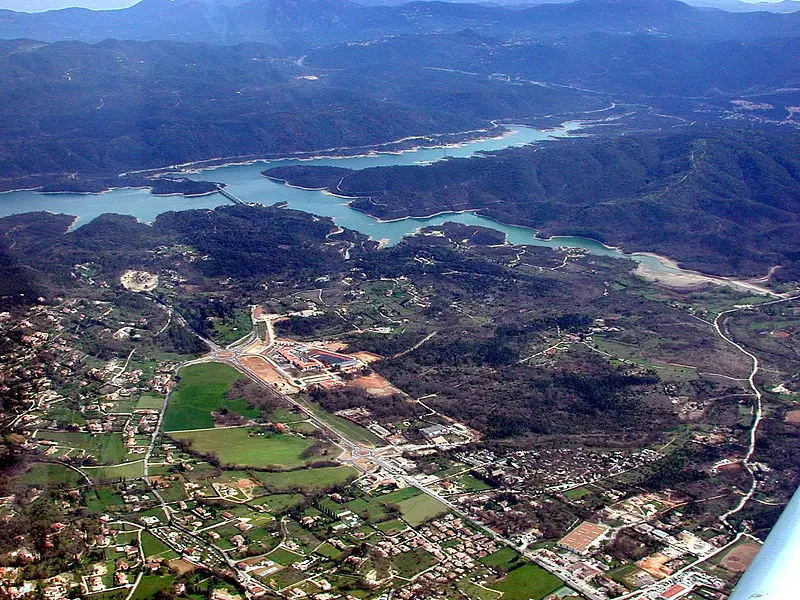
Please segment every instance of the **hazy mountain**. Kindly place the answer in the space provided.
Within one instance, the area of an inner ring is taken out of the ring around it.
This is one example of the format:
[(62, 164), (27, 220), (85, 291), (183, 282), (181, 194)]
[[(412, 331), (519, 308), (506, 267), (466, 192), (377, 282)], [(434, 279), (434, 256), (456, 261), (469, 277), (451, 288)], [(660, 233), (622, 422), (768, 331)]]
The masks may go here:
[(687, 3), (694, 6), (703, 7), (714, 8), (731, 12), (749, 12), (764, 11), (776, 13), (788, 13), (800, 11), (800, 0), (784, 0), (780, 2), (747, 2), (736, 0), (689, 0)]
[[(800, 0), (783, 0), (779, 2), (748, 2), (741, 0), (685, 0), (686, 4), (696, 7), (711, 8), (731, 12), (752, 12), (763, 11), (777, 13), (787, 13), (800, 11)], [(451, 3), (475, 3), (487, 6), (519, 7), (526, 8), (548, 4), (567, 4), (575, 0), (445, 0)], [(407, 3), (407, 0), (356, 0), (357, 4), (364, 6), (397, 6)]]
[[(779, 2), (748, 2), (741, 0), (685, 0), (686, 4), (697, 7), (713, 8), (730, 12), (749, 12), (764, 11), (778, 13), (788, 13), (800, 10), (800, 0), (783, 0)], [(490, 6), (521, 7), (526, 8), (548, 4), (565, 4), (575, 0), (445, 0), (452, 3), (475, 3)], [(356, 3), (365, 6), (398, 6), (406, 3), (406, 0), (356, 0)]]
[(764, 12), (733, 13), (693, 7), (676, 0), (580, 0), (566, 4), (547, 4), (525, 8), (438, 2), (414, 2), (398, 6), (361, 6), (347, 0), (144, 0), (133, 7), (116, 11), (95, 11), (71, 9), (35, 14), (0, 11), (0, 37), (8, 39), (25, 38), (53, 41), (71, 39), (93, 42), (110, 39), (202, 41), (216, 43), (237, 43), (245, 41), (262, 41), (272, 43), (327, 43), (370, 39), (386, 35), (433, 32), (446, 33), (468, 28), (492, 37), (551, 39), (576, 37), (592, 32), (632, 34), (639, 33), (686, 38), (751, 40), (763, 37), (795, 36), (800, 29), (800, 14), (772, 14)]

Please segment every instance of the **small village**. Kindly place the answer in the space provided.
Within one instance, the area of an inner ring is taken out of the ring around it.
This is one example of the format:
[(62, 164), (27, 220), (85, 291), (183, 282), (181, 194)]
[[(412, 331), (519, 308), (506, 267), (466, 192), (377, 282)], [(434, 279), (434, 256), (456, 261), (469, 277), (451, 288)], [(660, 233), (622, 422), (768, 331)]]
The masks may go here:
[[(758, 549), (760, 540), (681, 514), (685, 499), (678, 490), (632, 494), (630, 481), (666, 456), (660, 449), (610, 450), (580, 446), (499, 451), (482, 447), (479, 433), (408, 396), (369, 368), (381, 356), (367, 352), (350, 353), (327, 339), (299, 342), (274, 333), (281, 319), (314, 317), (316, 307), (290, 315), (268, 314), (259, 305), (251, 308), (252, 332), (187, 365), (176, 355), (142, 360), (133, 352), (102, 362), (85, 353), (75, 332), (82, 326), (117, 342), (141, 343), (158, 323), (162, 308), (155, 307), (152, 325), (145, 316), (134, 320), (101, 303), (71, 298), (56, 307), (34, 306), (26, 319), (15, 323), (0, 314), (0, 326), (19, 331), (29, 350), (3, 363), (3, 391), (21, 394), (31, 408), (9, 422), (20, 432), (17, 443), (32, 459), (22, 497), (3, 498), (2, 518), (14, 519), (20, 505), (34, 505), (54, 479), (65, 482), (59, 501), (67, 518), (49, 524), (41, 551), (29, 536), (18, 536), (19, 549), (0, 558), (3, 593), (14, 600), (40, 594), (49, 600), (77, 597), (138, 599), (162, 589), (177, 597), (205, 596), (221, 600), (278, 596), (319, 600), (383, 597), (390, 588), (399, 598), (515, 597), (523, 579), (532, 586), (525, 597), (611, 599), (640, 589), (649, 600), (720, 600)], [(395, 395), (415, 405), (415, 416), (399, 422), (376, 419), (367, 407), (326, 412), (311, 402), (311, 391), (343, 389), (350, 385), (376, 396)], [(227, 394), (229, 384), (243, 374), (282, 399), (268, 418)], [(196, 419), (190, 398), (181, 392), (196, 376), (199, 386), (220, 386), (219, 404)], [(46, 545), (74, 547), (67, 570), (28, 581), (48, 552)], [(724, 434), (695, 433), (689, 443), (722, 444)], [(562, 534), (555, 539), (546, 524), (560, 523)], [(709, 472), (725, 465), (707, 464)]]

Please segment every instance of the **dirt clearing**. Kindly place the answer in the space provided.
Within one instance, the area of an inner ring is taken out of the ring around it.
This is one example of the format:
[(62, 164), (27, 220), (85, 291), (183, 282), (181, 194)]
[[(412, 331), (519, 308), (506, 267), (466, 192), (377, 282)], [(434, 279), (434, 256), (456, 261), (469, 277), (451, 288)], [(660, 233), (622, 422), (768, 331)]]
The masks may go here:
[(266, 359), (260, 356), (247, 356), (240, 359), (242, 364), (255, 374), (259, 378), (264, 381), (271, 384), (277, 389), (282, 392), (288, 394), (296, 393), (299, 389), (287, 382)]
[(789, 424), (797, 426), (800, 426), (800, 410), (793, 410), (785, 413), (784, 421)]
[(120, 281), (123, 286), (130, 291), (139, 292), (151, 291), (157, 287), (159, 280), (158, 276), (145, 271), (128, 270), (120, 277)]
[(370, 364), (381, 360), (383, 357), (380, 355), (369, 352), (363, 351), (353, 353), (350, 355), (356, 358), (367, 364)]
[(369, 394), (373, 396), (388, 396), (402, 393), (384, 378), (375, 373), (369, 375), (358, 377), (351, 382), (351, 385), (363, 388)]
[(748, 567), (761, 547), (753, 542), (739, 545), (730, 551), (721, 562), (721, 565), (728, 570), (737, 573), (743, 573)]

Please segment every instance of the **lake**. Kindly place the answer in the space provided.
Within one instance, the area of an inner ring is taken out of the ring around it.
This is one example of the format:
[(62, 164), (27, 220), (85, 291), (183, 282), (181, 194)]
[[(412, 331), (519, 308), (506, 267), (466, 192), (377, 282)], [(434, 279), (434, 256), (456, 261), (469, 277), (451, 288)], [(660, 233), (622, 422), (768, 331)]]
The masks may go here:
[[(224, 182), (231, 193), (245, 201), (267, 204), (286, 202), (290, 208), (332, 218), (338, 225), (359, 231), (391, 245), (422, 227), (452, 221), (470, 225), (480, 225), (503, 231), (509, 243), (556, 247), (576, 247), (600, 255), (632, 258), (652, 273), (663, 274), (682, 273), (681, 269), (659, 257), (645, 254), (626, 254), (589, 239), (569, 236), (544, 239), (536, 237), (535, 231), (528, 228), (502, 224), (471, 213), (445, 213), (430, 217), (383, 222), (348, 207), (347, 200), (318, 191), (293, 188), (263, 177), (260, 172), (271, 167), (298, 164), (341, 167), (355, 169), (384, 166), (427, 164), (449, 157), (469, 157), (477, 154), (567, 137), (581, 129), (581, 122), (568, 122), (558, 128), (543, 130), (513, 125), (509, 134), (498, 138), (477, 140), (445, 148), (422, 148), (396, 153), (378, 153), (346, 158), (324, 157), (304, 160), (292, 159), (264, 160), (250, 163), (205, 168), (185, 173), (188, 177)], [(34, 191), (17, 191), (0, 194), (0, 217), (32, 211), (47, 211), (78, 216), (77, 226), (87, 223), (99, 215), (108, 212), (132, 215), (144, 222), (152, 222), (159, 213), (200, 208), (208, 208), (231, 203), (219, 193), (191, 198), (179, 196), (154, 196), (146, 189), (114, 189), (101, 194), (41, 194)]]

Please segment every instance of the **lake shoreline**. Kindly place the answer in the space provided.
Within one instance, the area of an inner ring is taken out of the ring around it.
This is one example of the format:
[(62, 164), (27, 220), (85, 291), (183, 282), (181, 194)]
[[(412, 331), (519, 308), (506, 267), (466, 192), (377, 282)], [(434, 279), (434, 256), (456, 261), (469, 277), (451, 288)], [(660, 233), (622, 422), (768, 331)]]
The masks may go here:
[[(424, 149), (459, 148), (468, 143), (501, 139), (514, 134), (513, 124), (493, 124), (495, 129), (502, 130), (499, 134), (492, 135), (493, 128), (486, 128), (450, 133), (438, 133), (407, 137), (378, 144), (346, 148), (331, 148), (271, 156), (267, 154), (220, 157), (166, 166), (158, 168), (126, 172), (121, 175), (145, 174), (149, 173), (154, 175), (173, 173), (186, 173), (197, 174), (207, 170), (214, 170), (225, 167), (248, 166), (263, 162), (295, 160), (304, 162), (325, 159), (353, 159), (373, 157), (379, 155), (398, 155), (415, 152)], [(429, 139), (434, 143), (416, 145), (391, 151), (389, 147), (416, 139), (420, 140)], [(461, 140), (443, 143), (437, 143), (433, 141), (436, 137), (465, 136)], [(555, 127), (541, 131), (557, 131), (560, 127)], [(352, 149), (354, 153), (340, 152)]]
[[(296, 186), (282, 178), (269, 176), (257, 163), (264, 159), (229, 164), (229, 172), (221, 166), (200, 168), (197, 173), (207, 170), (216, 171), (221, 183), (202, 180), (205, 186), (214, 185), (213, 189), (190, 195), (166, 190), (156, 195), (149, 186), (113, 187), (101, 192), (62, 192), (40, 193), (27, 189), (22, 194), (30, 194), (31, 199), (12, 200), (6, 204), (8, 214), (44, 210), (79, 215), (83, 224), (103, 212), (130, 212), (142, 222), (150, 222), (160, 213), (171, 210), (212, 209), (229, 203), (223, 194), (216, 197), (224, 187), (241, 196), (244, 201), (267, 202), (271, 194), (275, 200), (286, 202), (288, 208), (338, 220), (337, 225), (365, 233), (382, 247), (396, 242), (406, 235), (412, 235), (429, 225), (439, 225), (447, 220), (494, 229), (504, 233), (506, 242), (516, 246), (535, 246), (576, 248), (588, 253), (637, 261), (636, 274), (665, 286), (686, 290), (709, 284), (733, 286), (751, 293), (776, 295), (772, 291), (758, 285), (755, 277), (749, 281), (709, 274), (682, 268), (676, 260), (666, 256), (612, 246), (588, 237), (563, 235), (543, 237), (541, 231), (530, 225), (506, 223), (489, 215), (486, 208), (465, 208), (461, 210), (441, 210), (425, 216), (406, 215), (394, 218), (382, 219), (353, 204), (363, 197), (349, 196), (323, 188)], [(573, 132), (591, 124), (590, 120), (572, 120), (546, 130), (507, 124), (502, 135), (486, 135), (446, 145), (463, 149), (455, 154), (461, 157), (475, 156), (516, 146), (568, 138)], [(441, 146), (420, 146), (396, 152), (371, 152), (357, 157), (331, 156), (320, 157), (320, 162), (349, 158), (352, 163), (343, 165), (356, 170), (389, 164), (408, 165), (444, 159), (435, 150)], [(80, 196), (100, 196), (118, 191), (121, 203), (116, 205), (111, 201), (81, 201)], [(74, 196), (71, 203), (58, 201), (35, 200), (50, 195)], [(173, 205), (152, 203), (152, 197), (180, 197)], [(282, 187), (302, 191), (302, 195), (283, 193), (275, 190)], [(191, 198), (215, 197), (204, 202), (192, 203)], [(185, 178), (186, 185), (204, 178), (205, 173), (196, 179)], [(324, 196), (336, 197), (337, 202), (325, 202)], [(386, 155), (406, 155), (402, 159), (386, 158)], [(497, 129), (484, 129), (477, 133), (494, 133)], [(262, 188), (258, 184), (258, 180), (271, 182)], [(385, 231), (369, 224), (386, 225)], [(396, 225), (407, 220), (412, 226)], [(377, 156), (384, 156), (383, 160), (373, 160)], [(135, 190), (149, 190), (146, 194)], [(508, 140), (500, 143), (491, 140)]]

